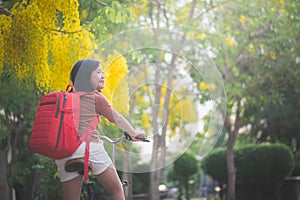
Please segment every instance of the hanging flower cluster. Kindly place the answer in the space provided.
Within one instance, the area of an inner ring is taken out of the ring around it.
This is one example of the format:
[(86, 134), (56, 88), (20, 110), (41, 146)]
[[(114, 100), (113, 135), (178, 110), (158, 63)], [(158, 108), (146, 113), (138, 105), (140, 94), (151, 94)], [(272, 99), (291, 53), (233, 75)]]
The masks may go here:
[(129, 110), (129, 100), (128, 73), (128, 69), (126, 61), (126, 60), (127, 59), (117, 52), (112, 53), (114, 54), (109, 55), (105, 61), (102, 61), (102, 65), (105, 77), (105, 87), (102, 92), (109, 100), (112, 104), (114, 108), (123, 114), (128, 114)]
[(34, 80), (37, 88), (42, 92), (47, 92), (50, 90), (62, 90), (69, 81), (69, 74), (72, 67), (79, 59), (84, 59), (94, 47), (92, 40), (93, 35), (80, 26), (78, 7), (78, 1), (74, 0), (64, 1), (44, 1), (34, 0), (28, 1), (24, 0), (15, 4), (11, 12), (11, 16), (1, 16), (0, 50), (0, 73), (2, 72), (3, 62), (7, 63), (9, 72), (14, 73), (23, 81)]
[[(197, 111), (195, 105), (193, 101), (189, 95), (183, 95), (187, 92), (185, 87), (181, 87), (177, 90), (174, 90), (171, 96), (170, 104), (169, 107), (170, 111), (169, 122), (171, 130), (170, 134), (168, 135), (170, 139), (171, 138), (176, 135), (178, 131), (180, 135), (184, 134), (184, 125), (189, 123), (193, 123), (197, 122)], [(164, 89), (162, 92), (165, 93)]]
[(4, 15), (0, 15), (0, 47), (0, 75), (2, 74), (4, 62), (5, 54), (5, 47), (6, 43), (5, 42), (7, 39), (8, 38), (7, 35), (10, 35), (10, 30), (11, 18), (8, 17)]

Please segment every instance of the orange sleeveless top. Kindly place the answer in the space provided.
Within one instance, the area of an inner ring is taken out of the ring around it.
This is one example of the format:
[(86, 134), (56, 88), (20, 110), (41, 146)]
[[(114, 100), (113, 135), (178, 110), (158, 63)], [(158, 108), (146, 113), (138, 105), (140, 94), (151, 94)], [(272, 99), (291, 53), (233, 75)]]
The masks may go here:
[[(84, 134), (87, 129), (90, 122), (92, 120), (98, 115), (101, 115), (109, 120), (110, 122), (115, 123), (115, 118), (116, 120), (119, 115), (119, 113), (113, 109), (111, 105), (108, 101), (107, 98), (97, 91), (85, 94), (80, 97), (80, 118), (78, 130), (79, 136), (80, 137)], [(92, 136), (90, 141), (93, 142), (99, 142), (100, 140), (98, 129), (98, 128), (93, 131)]]

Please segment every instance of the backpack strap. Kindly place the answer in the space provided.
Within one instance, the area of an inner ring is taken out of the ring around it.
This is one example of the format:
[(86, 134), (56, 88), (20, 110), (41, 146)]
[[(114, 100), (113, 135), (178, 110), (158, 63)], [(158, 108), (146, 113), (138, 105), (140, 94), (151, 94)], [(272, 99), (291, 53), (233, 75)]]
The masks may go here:
[[(90, 146), (90, 141), (92, 134), (93, 130), (96, 129), (96, 128), (99, 123), (100, 119), (98, 115), (89, 123), (88, 128), (80, 139), (81, 141), (85, 140), (86, 143), (84, 161), (84, 180), (87, 181), (88, 181), (89, 177), (88, 176), (88, 168), (89, 156), (90, 150), (89, 152)], [(73, 84), (68, 84), (66, 88), (66, 92), (76, 92), (79, 96), (83, 96), (81, 95), (86, 94), (86, 92), (77, 92)]]
[[(70, 92), (76, 92), (76, 90), (73, 84), (68, 84), (66, 88), (66, 92), (72, 91)], [(70, 91), (70, 89), (71, 89), (71, 90)]]
[(88, 177), (88, 168), (89, 156), (90, 150), (89, 152), (90, 146), (90, 141), (93, 130), (96, 128), (100, 121), (99, 116), (97, 116), (90, 122), (88, 128), (84, 134), (81, 138), (81, 139), (85, 139), (86, 143), (85, 149), (84, 164), (84, 180), (87, 182), (89, 178)]

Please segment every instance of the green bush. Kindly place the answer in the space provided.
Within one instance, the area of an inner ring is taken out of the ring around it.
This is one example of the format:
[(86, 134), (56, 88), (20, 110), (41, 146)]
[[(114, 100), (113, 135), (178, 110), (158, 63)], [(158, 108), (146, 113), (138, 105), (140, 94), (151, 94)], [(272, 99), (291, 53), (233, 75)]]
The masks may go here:
[[(234, 148), (234, 155), (235, 163), (237, 170), (237, 183), (255, 183), (266, 184), (283, 181), (286, 176), (290, 174), (294, 166), (294, 158), (291, 149), (287, 146), (283, 144), (250, 144)], [(221, 183), (226, 183), (227, 181), (226, 153), (226, 148), (219, 148), (211, 153), (203, 159), (202, 164), (202, 169), (208, 174)]]
[(227, 181), (227, 174), (226, 155), (226, 148), (222, 147), (221, 147), (214, 150), (202, 160), (201, 165), (201, 167), (206, 174), (210, 175), (213, 179), (218, 180), (220, 184), (226, 183)]
[(142, 193), (146, 194), (148, 193), (150, 178), (150, 173), (135, 173), (137, 174), (133, 174), (133, 182), (132, 180), (133, 188), (133, 194), (142, 194)]
[(181, 177), (181, 179), (188, 179), (189, 177), (197, 172), (197, 161), (195, 157), (192, 154), (188, 153), (184, 153), (181, 157), (174, 162), (174, 171), (177, 175)]
[(292, 173), (292, 176), (300, 176), (300, 151), (297, 151), (295, 154), (295, 167)]
[(236, 151), (235, 161), (238, 169), (237, 174), (237, 183), (261, 183), (266, 184), (283, 181), (286, 176), (289, 175), (294, 167), (294, 160), (293, 155), (291, 149), (287, 146), (283, 144), (261, 144), (259, 145), (255, 144), (251, 144), (243, 147), (238, 148)]

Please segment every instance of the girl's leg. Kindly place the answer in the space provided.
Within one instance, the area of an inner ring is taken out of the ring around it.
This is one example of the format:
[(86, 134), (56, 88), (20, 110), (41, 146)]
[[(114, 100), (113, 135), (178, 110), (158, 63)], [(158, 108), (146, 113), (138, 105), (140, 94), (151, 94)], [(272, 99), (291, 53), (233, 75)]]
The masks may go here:
[(80, 197), (82, 185), (82, 176), (77, 176), (77, 177), (69, 181), (64, 182), (60, 183), (62, 184), (62, 188), (63, 198), (65, 200), (80, 200)]
[(121, 183), (115, 168), (114, 169), (113, 165), (110, 165), (105, 171), (100, 174), (95, 176), (100, 183), (102, 184), (109, 194), (111, 200), (125, 200), (124, 193)]

